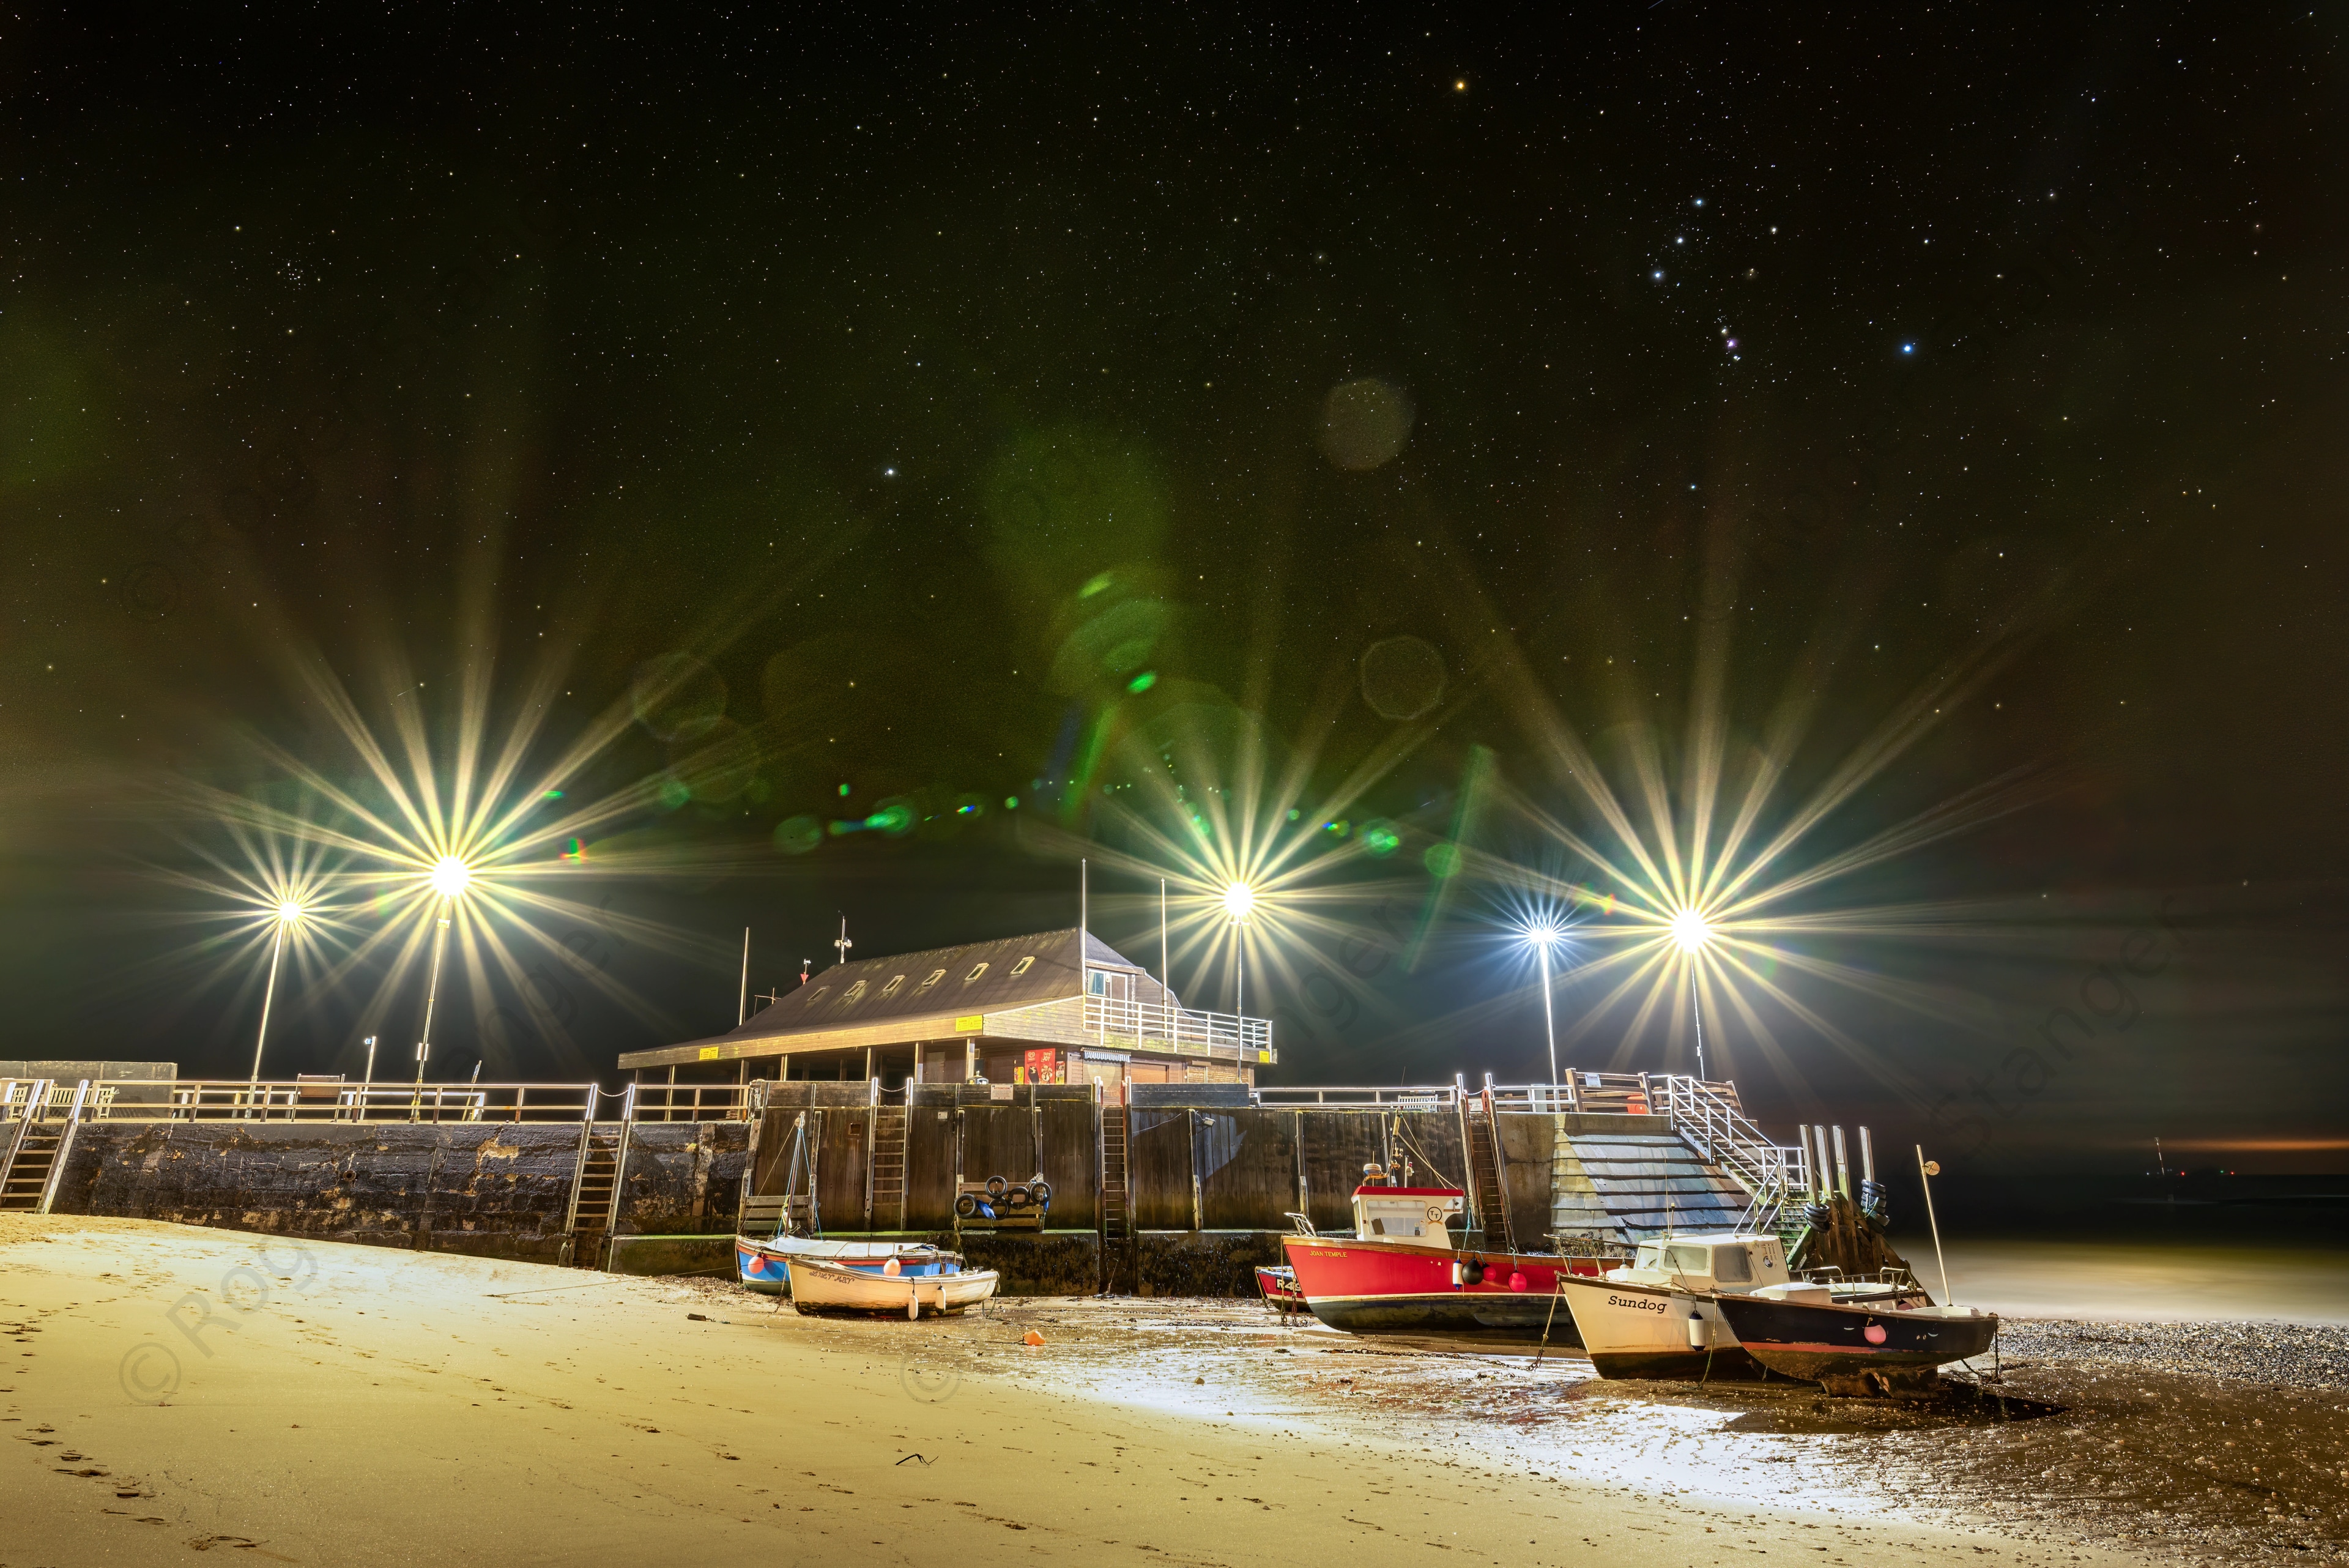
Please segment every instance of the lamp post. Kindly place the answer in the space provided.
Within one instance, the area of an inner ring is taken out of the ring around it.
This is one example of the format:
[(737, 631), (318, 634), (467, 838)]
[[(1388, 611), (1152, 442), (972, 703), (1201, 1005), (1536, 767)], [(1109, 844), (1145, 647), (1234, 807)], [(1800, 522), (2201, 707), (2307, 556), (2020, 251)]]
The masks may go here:
[(260, 1072), (283, 947), (287, 929), (300, 919), (305, 912), (300, 903), (289, 900), (279, 903), (275, 913), (272, 959), (264, 991), (264, 999), (256, 1040), (255, 1052), (249, 1081), (248, 1104), (258, 1092)]
[(428, 877), (432, 888), (440, 897), (441, 911), (437, 921), (433, 953), (428, 982), (427, 1005), (416, 1054), (415, 1095), (411, 1102), (411, 1122), (420, 1116), (420, 1092), (430, 1045), (430, 1032), (437, 1002), (437, 986), (450, 924), (449, 909), (469, 887), (472, 874), (471, 867), (457, 855), (441, 857)]
[(1252, 913), (1256, 900), (1255, 891), (1245, 883), (1234, 882), (1226, 886), (1221, 898), (1228, 919), (1234, 928), (1236, 961), (1236, 990), (1235, 1016), (1245, 1019), (1245, 924)]
[(1693, 908), (1682, 908), (1671, 917), (1670, 927), (1671, 939), (1690, 961), (1692, 1018), (1695, 1036), (1696, 1076), (1701, 1083), (1705, 1079), (1704, 1052), (1702, 1023), (1701, 994), (1698, 988), (1696, 964), (1714, 934), (1714, 928), (1702, 911)]
[(1539, 962), (1549, 1075), (1548, 1083), (1554, 1088), (1559, 1081), (1556, 1048), (1550, 961), (1552, 947), (1560, 939), (1560, 933), (1555, 926), (1543, 925), (1531, 929), (1527, 933), (1527, 939), (1537, 949)]

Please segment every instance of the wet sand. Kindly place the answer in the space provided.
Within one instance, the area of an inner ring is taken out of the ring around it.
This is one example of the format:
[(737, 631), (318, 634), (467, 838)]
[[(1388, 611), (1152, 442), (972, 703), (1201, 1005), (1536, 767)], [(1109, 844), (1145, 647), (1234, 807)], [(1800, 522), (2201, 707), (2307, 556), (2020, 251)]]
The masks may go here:
[[(1769, 1557), (1829, 1563), (2141, 1562), (2104, 1516), (1999, 1493), (2035, 1468), (2049, 1496), (2084, 1504), (2105, 1479), (2106, 1426), (2128, 1448), (2147, 1417), (2117, 1399), (2034, 1422), (1868, 1412), (1804, 1395), (1605, 1384), (1578, 1358), (1451, 1345), (1385, 1345), (1284, 1324), (1249, 1303), (1034, 1300), (926, 1324), (807, 1319), (718, 1282), (651, 1281), (135, 1222), (0, 1216), (0, 1562), (17, 1567), (194, 1561), (223, 1548), (266, 1561), (349, 1564), (673, 1561), (736, 1552), (760, 1563), (1056, 1561), (1250, 1563), (1293, 1558), (1688, 1564)], [(2264, 1549), (2210, 1538), (2188, 1542), (2211, 1559)], [(2115, 1375), (2050, 1352), (2064, 1376)]]

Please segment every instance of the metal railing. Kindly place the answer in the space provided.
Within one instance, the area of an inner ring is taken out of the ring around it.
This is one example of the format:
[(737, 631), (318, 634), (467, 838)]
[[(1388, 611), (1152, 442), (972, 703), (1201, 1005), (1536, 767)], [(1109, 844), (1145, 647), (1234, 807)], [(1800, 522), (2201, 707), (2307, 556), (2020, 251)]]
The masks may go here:
[(1257, 1104), (1266, 1107), (1296, 1108), (1325, 1106), (1331, 1108), (1378, 1107), (1402, 1109), (1453, 1110), (1458, 1104), (1458, 1086), (1450, 1084), (1434, 1085), (1332, 1086), (1314, 1088), (1296, 1087), (1260, 1087), (1255, 1092)]
[(1099, 1042), (1248, 1064), (1268, 1064), (1275, 1061), (1271, 1020), (1192, 1010), (1165, 1003), (1149, 1003), (1088, 993), (1083, 999), (1082, 1026), (1086, 1033)]
[(312, 1078), (294, 1081), (182, 1080), (129, 1080), (95, 1085), (84, 1116), (89, 1120), (167, 1122), (227, 1120), (386, 1122), (579, 1121), (592, 1116), (599, 1089), (594, 1085), (430, 1083), (421, 1085), (384, 1082), (358, 1084)]
[(1812, 1190), (1809, 1156), (1806, 1147), (1780, 1146), (1744, 1115), (1732, 1090), (1690, 1076), (1671, 1074), (1653, 1079), (1662, 1108), (1673, 1120), (1674, 1129), (1690, 1147), (1731, 1177), (1747, 1192), (1750, 1201), (1738, 1229), (1770, 1230), (1795, 1195)]
[(630, 1085), (629, 1119), (636, 1121), (671, 1121), (692, 1122), (742, 1119), (750, 1114), (752, 1085), (745, 1084), (716, 1085), (640, 1083)]

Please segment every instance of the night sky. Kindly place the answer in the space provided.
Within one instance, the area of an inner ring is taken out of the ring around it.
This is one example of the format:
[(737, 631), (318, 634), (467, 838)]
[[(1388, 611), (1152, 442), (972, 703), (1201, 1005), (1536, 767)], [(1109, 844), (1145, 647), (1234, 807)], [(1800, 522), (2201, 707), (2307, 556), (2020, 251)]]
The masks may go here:
[[(2342, 14), (2221, 6), (1780, 11), (1667, 2), (1516, 12), (1336, 5), (1249, 14), (831, 10), (817, 17), (413, 9), (376, 20), (27, 8), (0, 24), (0, 941), (6, 1056), (176, 1060), (185, 1075), (244, 1075), (266, 957), (208, 887), (258, 850), (206, 801), (342, 821), (289, 763), (379, 805), (318, 673), (384, 738), (409, 717), (447, 777), (469, 727), (492, 754), (528, 721), (521, 788), (584, 735), (607, 733), (544, 812), (606, 800), (542, 925), (569, 956), (521, 991), (495, 974), (443, 987), (435, 1073), (613, 1080), (616, 1053), (731, 1027), (743, 927), (755, 992), (792, 983), (847, 919), (857, 958), (1075, 923), (1078, 857), (1093, 857), (1095, 928), (1154, 969), (1159, 783), (1317, 842), (1310, 928), (1249, 971), (1249, 1009), (1276, 1018), (1290, 1084), (1538, 1076), (1541, 1008), (1509, 923), (1543, 876), (1601, 888), (1594, 768), (1644, 824), (1643, 755), (1683, 831), (1709, 770), (1733, 803), (1771, 758), (1759, 838), (1837, 792), (1773, 877), (1895, 836), (1891, 852), (1792, 894), (1770, 984), (1707, 1020), (1710, 1057), (1770, 1120), (1860, 1120), (1982, 1169), (2138, 1171), (2156, 1135), (2194, 1164), (2329, 1171), (2345, 1159), (2343, 505), (2349, 475)], [(339, 973), (296, 964), (278, 991), (269, 1072), (357, 1071), (368, 1032), (404, 1076), (422, 982), (379, 950)], [(1558, 988), (1575, 1065), (1688, 1069), (1671, 1019), (1593, 1013), (1612, 979)], [(1174, 977), (1196, 1004), (1229, 1007), (1233, 976), (1207, 953)]]

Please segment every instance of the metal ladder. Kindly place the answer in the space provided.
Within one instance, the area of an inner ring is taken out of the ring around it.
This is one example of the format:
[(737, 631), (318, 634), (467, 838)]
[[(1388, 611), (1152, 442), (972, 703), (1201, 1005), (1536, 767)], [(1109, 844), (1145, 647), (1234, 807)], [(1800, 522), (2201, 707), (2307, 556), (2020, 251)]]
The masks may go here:
[(1130, 1128), (1128, 1110), (1122, 1095), (1117, 1102), (1102, 1104), (1100, 1206), (1102, 1285), (1105, 1292), (1119, 1271), (1112, 1260), (1132, 1249), (1133, 1240), (1131, 1220), (1127, 1151)]
[(1517, 1250), (1506, 1195), (1489, 1077), (1484, 1091), (1464, 1100), (1463, 1124), (1466, 1136), (1470, 1182), (1474, 1192), (1478, 1221), (1489, 1246), (1498, 1220), (1499, 1239), (1512, 1254)]
[(603, 1268), (603, 1254), (616, 1208), (619, 1179), (632, 1123), (625, 1120), (618, 1123), (585, 1123), (567, 1221), (564, 1262), (575, 1267)]
[(47, 1110), (54, 1082), (43, 1079), (29, 1084), (23, 1105), (10, 1107), (16, 1113), (9, 1121), (0, 1122), (0, 1211), (46, 1212), (52, 1194), (51, 1176), (56, 1172), (57, 1155), (68, 1124), (49, 1122)]
[(865, 1224), (870, 1230), (876, 1217), (888, 1218), (891, 1231), (903, 1231), (905, 1222), (905, 1154), (908, 1112), (906, 1106), (880, 1105), (874, 1108), (872, 1140), (868, 1157), (870, 1187)]

